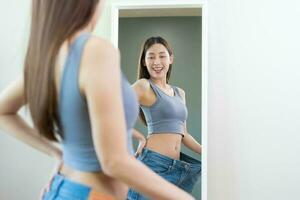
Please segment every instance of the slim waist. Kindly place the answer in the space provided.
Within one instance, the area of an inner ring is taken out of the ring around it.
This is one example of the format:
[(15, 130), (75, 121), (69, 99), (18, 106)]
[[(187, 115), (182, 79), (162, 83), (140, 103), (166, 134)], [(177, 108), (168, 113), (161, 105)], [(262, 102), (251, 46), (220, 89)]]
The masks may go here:
[(63, 177), (67, 180), (71, 182), (80, 184), (98, 191), (102, 193), (113, 195), (122, 196), (120, 197), (126, 196), (127, 190), (128, 190), (128, 186), (122, 182), (118, 180), (107, 175), (100, 171), (98, 172), (90, 172), (80, 171), (69, 166), (64, 163), (60, 169), (58, 175)]
[(182, 139), (183, 136), (181, 134), (167, 133), (155, 133), (157, 134), (149, 135), (147, 138), (145, 146), (147, 148), (158, 153), (162, 154), (174, 159), (179, 159), (180, 155)]

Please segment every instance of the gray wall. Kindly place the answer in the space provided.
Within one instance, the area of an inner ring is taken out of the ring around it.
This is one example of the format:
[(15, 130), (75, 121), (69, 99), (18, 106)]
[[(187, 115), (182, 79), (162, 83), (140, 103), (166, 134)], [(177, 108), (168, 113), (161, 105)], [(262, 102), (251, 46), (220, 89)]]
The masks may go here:
[[(197, 141), (201, 142), (201, 60), (201, 17), (156, 17), (150, 18), (121, 18), (119, 24), (119, 46), (121, 53), (121, 59), (122, 69), (131, 83), (135, 82), (137, 74), (137, 66), (141, 45), (148, 37), (155, 36), (161, 36), (167, 40), (171, 45), (174, 51), (174, 63), (170, 83), (184, 89), (186, 93), (186, 97), (189, 114), (187, 124), (187, 128)], [(200, 199), (200, 180), (199, 180), (192, 194), (198, 199)], [(146, 135), (147, 132), (146, 127), (140, 122), (137, 123), (136, 128)], [(183, 146), (183, 152), (187, 153), (200, 159), (200, 156)]]

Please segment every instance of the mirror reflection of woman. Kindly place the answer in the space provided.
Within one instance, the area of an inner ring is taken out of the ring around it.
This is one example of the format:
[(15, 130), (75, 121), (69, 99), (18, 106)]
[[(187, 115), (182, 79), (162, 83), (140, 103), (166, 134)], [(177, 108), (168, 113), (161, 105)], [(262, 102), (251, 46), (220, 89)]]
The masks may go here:
[[(188, 194), (163, 179), (136, 160), (132, 153), (131, 134), (132, 128), (138, 115), (138, 103), (134, 92), (120, 69), (118, 50), (114, 48), (112, 44), (92, 34), (94, 28), (102, 11), (103, 0), (32, 0), (32, 18), (30, 38), (26, 57), (24, 75), (0, 93), (0, 128), (6, 132), (10, 133), (22, 141), (62, 162), (60, 169), (51, 182), (50, 187), (43, 195), (44, 200), (64, 199), (89, 200), (122, 200), (126, 198), (128, 186), (132, 187), (153, 199), (194, 199)], [(35, 127), (31, 127), (18, 113), (19, 109), (27, 104)], [(62, 150), (56, 145), (61, 145)]]
[[(140, 113), (140, 117), (148, 129), (148, 134), (147, 141), (136, 129), (133, 136), (141, 142), (136, 153), (138, 158), (155, 172), (170, 182), (190, 193), (192, 192), (193, 187), (200, 175), (201, 171), (201, 162), (186, 155), (181, 152), (181, 146), (182, 142), (186, 147), (201, 155), (201, 145), (188, 133), (186, 125), (187, 116), (187, 112), (185, 94), (184, 90), (178, 87), (169, 84), (174, 56), (172, 49), (166, 40), (160, 37), (152, 37), (147, 39), (142, 47), (138, 67), (138, 79), (132, 86), (137, 94), (139, 102), (141, 108)], [(129, 192), (128, 197), (130, 200), (141, 199), (148, 199), (132, 189)]]

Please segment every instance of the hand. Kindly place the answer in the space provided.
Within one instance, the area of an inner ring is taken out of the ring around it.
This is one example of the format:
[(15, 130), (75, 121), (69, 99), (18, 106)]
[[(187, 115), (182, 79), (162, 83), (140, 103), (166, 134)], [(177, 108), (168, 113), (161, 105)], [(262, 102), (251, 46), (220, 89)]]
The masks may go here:
[(54, 169), (53, 169), (51, 174), (50, 179), (47, 183), (43, 188), (40, 195), (39, 199), (42, 200), (44, 195), (48, 192), (49, 192), (51, 186), (55, 175), (59, 173), (59, 172), (62, 167), (63, 163), (62, 159), (58, 160), (54, 167)]
[(143, 138), (139, 139), (139, 143), (136, 153), (135, 152), (135, 157), (138, 157), (142, 151), (146, 144), (146, 140), (143, 136)]

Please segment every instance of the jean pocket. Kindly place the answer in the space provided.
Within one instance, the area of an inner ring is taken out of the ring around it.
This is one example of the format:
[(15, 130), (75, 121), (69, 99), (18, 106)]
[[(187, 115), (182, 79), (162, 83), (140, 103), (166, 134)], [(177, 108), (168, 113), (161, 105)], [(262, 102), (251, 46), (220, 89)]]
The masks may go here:
[(144, 163), (155, 172), (158, 174), (164, 174), (169, 172), (170, 171), (171, 171), (172, 166), (162, 162), (158, 161), (154, 159), (148, 158), (149, 159), (145, 159)]

